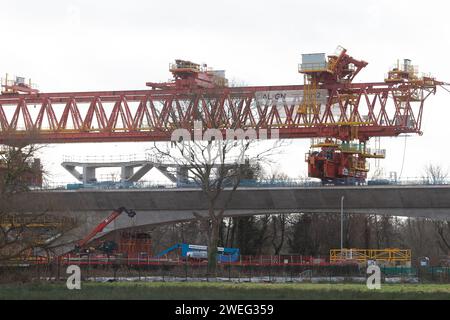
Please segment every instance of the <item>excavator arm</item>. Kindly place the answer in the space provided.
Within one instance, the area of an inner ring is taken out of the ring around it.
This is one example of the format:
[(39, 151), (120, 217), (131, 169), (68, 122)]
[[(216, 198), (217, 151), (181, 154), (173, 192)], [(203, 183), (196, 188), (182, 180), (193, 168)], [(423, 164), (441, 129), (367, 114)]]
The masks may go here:
[(77, 247), (80, 248), (84, 246), (91, 240), (99, 233), (103, 231), (103, 229), (118, 217), (124, 212), (126, 212), (129, 217), (132, 218), (137, 214), (134, 210), (129, 210), (123, 207), (120, 207), (112, 212), (109, 216), (102, 221), (84, 238), (77, 243)]

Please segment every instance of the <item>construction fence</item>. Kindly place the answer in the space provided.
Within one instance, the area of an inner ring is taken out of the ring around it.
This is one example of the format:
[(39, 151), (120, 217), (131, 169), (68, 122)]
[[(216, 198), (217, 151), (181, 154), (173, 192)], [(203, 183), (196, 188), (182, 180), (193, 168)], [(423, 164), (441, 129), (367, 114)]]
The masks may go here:
[[(242, 282), (318, 282), (325, 283), (358, 282), (365, 283), (367, 276), (367, 267), (359, 265), (290, 265), (222, 264), (218, 264), (214, 279), (223, 281)], [(151, 265), (133, 265), (116, 263), (110, 264), (79, 264), (83, 281), (208, 281), (212, 276), (208, 275), (206, 263), (198, 263), (157, 264)], [(66, 272), (68, 264), (56, 263), (0, 266), (0, 282), (24, 282), (40, 280), (65, 280), (68, 276)], [(450, 267), (422, 267), (418, 268), (406, 267), (380, 267), (382, 276), (382, 283), (450, 283)]]

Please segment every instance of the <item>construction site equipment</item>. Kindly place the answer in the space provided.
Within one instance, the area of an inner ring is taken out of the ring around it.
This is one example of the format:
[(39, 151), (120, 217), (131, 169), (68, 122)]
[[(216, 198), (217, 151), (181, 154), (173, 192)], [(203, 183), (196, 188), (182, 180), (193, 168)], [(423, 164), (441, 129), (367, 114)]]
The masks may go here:
[[(179, 243), (157, 254), (155, 257), (158, 258), (166, 256), (172, 252), (178, 253), (182, 258), (187, 259), (196, 259), (203, 260), (208, 259), (208, 247), (201, 245), (196, 245), (181, 243)], [(239, 260), (239, 256), (240, 252), (238, 248), (229, 248), (217, 247), (217, 260), (220, 262), (235, 262)]]
[[(75, 251), (79, 251), (83, 250), (86, 245), (90, 241), (97, 235), (102, 232), (104, 228), (120, 216), (124, 211), (132, 219), (137, 213), (133, 210), (129, 210), (123, 207), (120, 207), (112, 212), (108, 217), (103, 220), (84, 238), (78, 242), (76, 246)], [(104, 241), (97, 249), (106, 253), (111, 253), (119, 248), (116, 243), (112, 241)]]
[(142, 258), (144, 257), (148, 257), (152, 255), (152, 238), (148, 233), (135, 230), (136, 231), (126, 231), (120, 232), (120, 239), (118, 245), (118, 252), (122, 253), (126, 253), (127, 257), (138, 257)]
[(385, 248), (387, 249), (330, 249), (330, 263), (350, 263), (354, 262), (358, 263), (367, 264), (373, 262), (378, 264), (399, 265), (411, 266), (411, 250), (409, 249)]
[[(382, 136), (377, 134), (362, 136), (358, 132), (362, 127), (376, 125), (375, 117), (379, 120), (379, 124), (389, 123), (389, 119), (385, 118), (386, 111), (389, 107), (387, 102), (379, 114), (375, 112), (368, 104), (367, 114), (361, 114), (361, 99), (367, 99), (367, 95), (363, 95), (357, 90), (353, 90), (350, 85), (357, 74), (366, 66), (367, 62), (355, 59), (347, 54), (346, 48), (338, 47), (336, 53), (325, 58), (325, 54), (302, 55), (303, 62), (298, 71), (304, 75), (305, 87), (305, 97), (298, 112), (303, 117), (311, 122), (314, 116), (333, 117), (333, 121), (342, 128), (347, 128), (347, 136), (341, 135), (335, 139), (327, 138), (320, 143), (312, 143), (310, 152), (306, 156), (309, 177), (320, 178), (324, 184), (360, 184), (365, 183), (369, 169), (367, 159), (371, 158), (380, 159), (385, 157), (385, 150), (371, 150), (365, 145), (371, 136)], [(395, 114), (390, 126), (402, 125), (411, 128), (416, 126), (418, 118), (422, 116), (422, 109), (425, 96), (436, 89), (436, 85), (441, 84), (433, 78), (426, 76), (418, 77), (417, 67), (411, 66), (411, 60), (405, 59), (403, 65), (398, 64), (389, 71), (388, 76), (385, 80), (386, 84), (396, 84), (397, 89), (393, 89), (391, 92), (381, 89), (379, 98), (386, 101), (392, 97), (395, 108)], [(317, 101), (318, 93), (317, 89), (322, 86), (333, 86), (338, 84), (348, 84), (347, 89), (339, 90), (329, 103), (333, 106), (328, 112), (320, 113), (321, 103)], [(420, 111), (415, 117), (412, 110), (414, 102), (420, 104)], [(403, 88), (404, 84), (411, 84), (409, 88)]]
[[(366, 160), (370, 158), (380, 159), (385, 158), (385, 150), (367, 148), (365, 142), (357, 143), (350, 143), (347, 141), (342, 141), (326, 139), (322, 142), (311, 144), (311, 150), (306, 155), (305, 160), (308, 164), (308, 169), (309, 177), (313, 177), (321, 179), (323, 184), (360, 184), (365, 182), (369, 169), (369, 164)], [(315, 148), (321, 148), (318, 150)]]
[(5, 78), (1, 78), (1, 85), (2, 89), (1, 93), (6, 95), (24, 93), (29, 94), (33, 93), (35, 94), (39, 92), (40, 91), (35, 88), (35, 85), (31, 83), (31, 79), (26, 80), (24, 77), (20, 77), (16, 76), (16, 77), (9, 78), (8, 74), (6, 74)]
[[(353, 79), (367, 63), (353, 59), (343, 49), (338, 56), (329, 57), (326, 70), (310, 70), (305, 67), (299, 70), (317, 83), (317, 99), (321, 104), (319, 113), (310, 119), (298, 111), (303, 99), (305, 85), (266, 86), (195, 88), (187, 88), (181, 84), (162, 89), (144, 90), (76, 92), (0, 95), (0, 123), (2, 127), (0, 142), (8, 142), (7, 138), (24, 139), (33, 132), (34, 141), (45, 143), (135, 141), (170, 141), (171, 133), (178, 128), (193, 130), (193, 121), (202, 121), (203, 128), (279, 129), (279, 138), (336, 138), (346, 141), (352, 137), (364, 141), (370, 137), (383, 136), (394, 136), (404, 133), (420, 133), (423, 107), (423, 102), (436, 91), (436, 87), (445, 83), (433, 79), (417, 81), (389, 81), (365, 83), (351, 83)], [(417, 108), (413, 108), (412, 101), (399, 101), (399, 96), (411, 96), (417, 91), (422, 92)], [(197, 67), (183, 68), (193, 73)], [(36, 104), (37, 112), (30, 112)], [(5, 109), (13, 111), (6, 114)], [(130, 108), (131, 103), (137, 108)], [(353, 131), (351, 127), (359, 128)]]
[(225, 76), (225, 70), (213, 70), (205, 64), (201, 65), (185, 60), (177, 59), (174, 64), (170, 64), (169, 69), (173, 76), (174, 80), (170, 82), (159, 83), (151, 82), (147, 82), (146, 85), (155, 89), (191, 89), (206, 88), (225, 87), (229, 84)]
[(353, 83), (354, 79), (368, 63), (349, 56), (346, 49), (339, 47), (336, 53), (327, 57), (323, 54), (304, 55), (299, 71), (304, 77), (304, 85), (228, 87), (223, 71), (213, 71), (204, 66), (185, 60), (177, 60), (169, 69), (173, 76), (173, 81), (162, 83), (146, 83), (152, 88), (147, 90), (72, 92), (49, 93), (15, 92), (0, 95), (0, 143), (12, 144), (31, 139), (35, 143), (154, 141), (171, 141), (173, 130), (184, 128), (194, 137), (194, 125), (199, 121), (204, 129), (212, 128), (220, 130), (227, 139), (227, 129), (254, 129), (259, 139), (325, 138), (337, 140), (338, 147), (330, 147), (317, 153), (313, 151), (306, 157), (310, 167), (310, 176), (321, 179), (326, 183), (337, 181), (361, 183), (365, 181), (368, 168), (366, 160), (370, 154), (351, 149), (344, 150), (344, 144), (363, 144), (363, 152), (370, 137), (388, 137), (403, 134), (422, 134), (421, 128), (424, 103), (428, 97), (436, 93), (437, 87), (447, 85), (430, 76), (420, 76), (409, 60), (397, 64), (382, 82)]

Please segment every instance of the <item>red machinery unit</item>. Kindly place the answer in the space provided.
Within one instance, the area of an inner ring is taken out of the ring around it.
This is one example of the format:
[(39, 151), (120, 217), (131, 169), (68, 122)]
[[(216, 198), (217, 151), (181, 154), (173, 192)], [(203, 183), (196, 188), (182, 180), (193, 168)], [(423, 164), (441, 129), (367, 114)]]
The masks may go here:
[[(75, 249), (75, 253), (81, 253), (81, 255), (89, 254), (93, 258), (101, 256), (105, 254), (108, 256), (135, 257), (146, 257), (151, 255), (152, 249), (152, 241), (150, 235), (144, 232), (140, 232), (136, 230), (130, 230), (118, 232), (119, 239), (116, 239), (116, 232), (110, 233), (104, 237), (94, 240), (94, 237), (104, 230), (104, 228), (120, 216), (123, 212), (127, 213), (128, 217), (133, 218), (136, 214), (134, 210), (129, 210), (123, 207), (120, 207), (112, 212), (112, 213), (98, 224), (88, 235), (78, 242)], [(75, 256), (71, 255), (72, 259)]]
[(225, 77), (225, 72), (221, 70), (212, 70), (205, 65), (200, 65), (189, 61), (177, 59), (174, 64), (170, 65), (169, 69), (173, 76), (174, 80), (175, 81), (162, 83), (147, 82), (146, 85), (153, 88), (164, 89), (186, 89), (209, 88), (222, 87), (227, 86), (228, 83)]
[(152, 256), (152, 241), (151, 237), (148, 233), (144, 232), (134, 231), (124, 231), (120, 233), (120, 240), (118, 244), (118, 252), (122, 253), (126, 253), (128, 257), (133, 257)]
[(2, 91), (0, 92), (4, 95), (12, 95), (21, 93), (30, 94), (35, 94), (39, 92), (40, 91), (35, 88), (34, 89), (34, 84), (31, 83), (31, 79), (30, 78), (27, 82), (24, 77), (13, 77), (13, 79), (9, 79), (7, 73), (6, 76), (1, 82)]
[[(86, 236), (78, 242), (76, 246), (76, 250), (78, 251), (82, 249), (98, 234), (103, 231), (103, 229), (117, 218), (125, 211), (129, 217), (133, 218), (136, 214), (134, 210), (128, 210), (124, 207), (120, 207), (112, 212), (108, 217), (103, 220)], [(108, 243), (102, 243), (100, 250), (111, 252), (117, 250), (117, 244), (110, 242)]]
[(340, 143), (335, 140), (329, 139), (325, 139), (325, 141), (312, 145), (311, 148), (320, 148), (320, 151), (311, 151), (306, 154), (305, 160), (308, 164), (308, 172), (309, 176), (321, 179), (324, 184), (361, 184), (365, 182), (369, 168), (366, 158), (384, 158), (385, 155), (383, 150), (372, 150), (366, 147), (364, 143), (354, 143), (342, 142)]

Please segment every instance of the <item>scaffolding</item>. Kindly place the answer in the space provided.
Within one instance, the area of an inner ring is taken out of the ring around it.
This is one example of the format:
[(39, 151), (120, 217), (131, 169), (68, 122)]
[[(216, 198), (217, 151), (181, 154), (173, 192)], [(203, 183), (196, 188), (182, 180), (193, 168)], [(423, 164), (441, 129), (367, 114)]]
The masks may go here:
[(6, 214), (1, 216), (0, 217), (0, 227), (7, 229), (12, 228), (59, 228), (70, 227), (76, 225), (76, 219), (74, 218), (61, 216), (61, 217), (56, 216), (52, 215), (14, 215)]
[(378, 263), (383, 264), (406, 265), (411, 264), (411, 249), (385, 248), (387, 249), (330, 249), (330, 263), (337, 263), (354, 262), (366, 264), (370, 261), (373, 261)]

